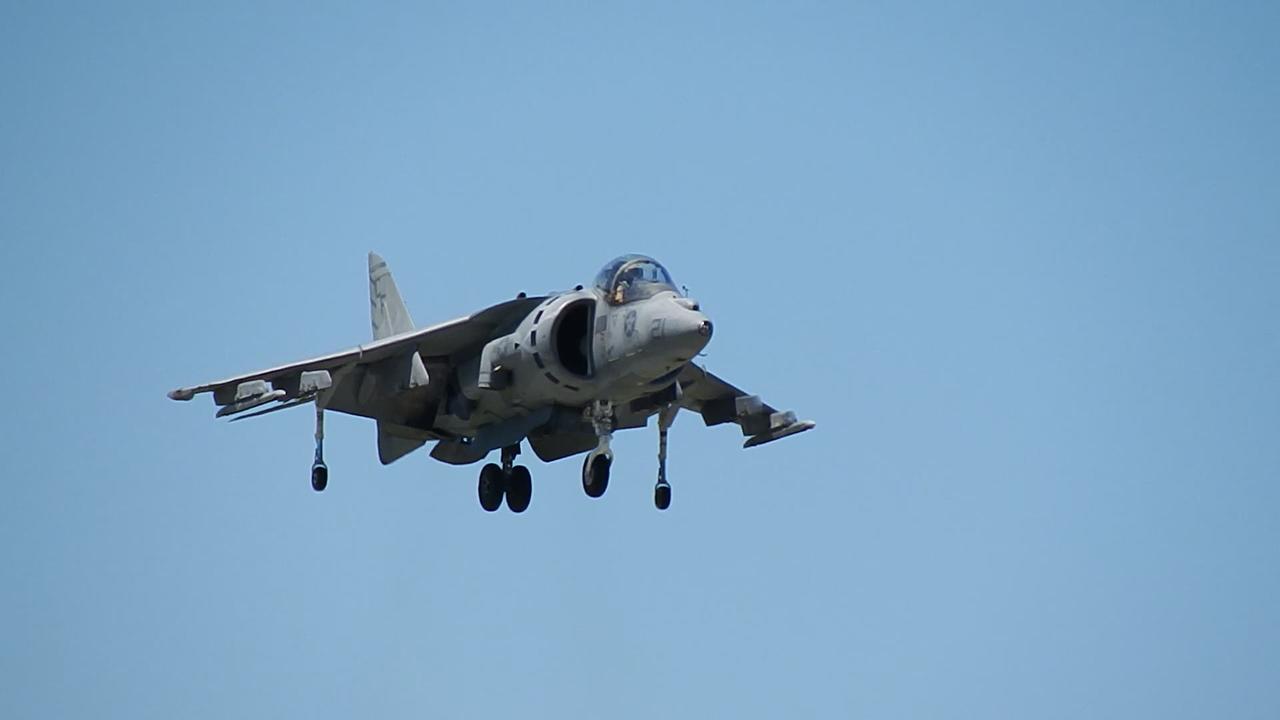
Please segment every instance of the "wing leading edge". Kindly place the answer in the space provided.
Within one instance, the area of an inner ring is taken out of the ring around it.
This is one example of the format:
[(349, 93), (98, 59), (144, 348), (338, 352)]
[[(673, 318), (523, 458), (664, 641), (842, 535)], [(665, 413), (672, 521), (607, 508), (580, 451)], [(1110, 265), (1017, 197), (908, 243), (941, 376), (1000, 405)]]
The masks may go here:
[(281, 404), (247, 416), (251, 416), (308, 402), (336, 388), (347, 373), (352, 369), (415, 353), (422, 358), (452, 358), (489, 340), (507, 325), (519, 320), (546, 298), (541, 296), (519, 298), (492, 306), (471, 315), (424, 328), (392, 335), (354, 348), (193, 386), (176, 388), (168, 393), (169, 399), (185, 401), (205, 392), (213, 392), (215, 404), (219, 406), (218, 417), (241, 413), (274, 401)]

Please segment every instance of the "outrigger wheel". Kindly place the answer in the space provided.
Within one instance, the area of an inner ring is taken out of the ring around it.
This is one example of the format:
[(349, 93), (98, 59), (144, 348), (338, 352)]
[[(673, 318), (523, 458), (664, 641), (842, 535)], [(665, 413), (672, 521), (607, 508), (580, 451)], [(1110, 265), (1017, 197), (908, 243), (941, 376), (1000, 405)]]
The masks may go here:
[(314, 491), (319, 492), (324, 491), (327, 486), (328, 474), (327, 466), (321, 461), (313, 464), (311, 471), (311, 484)]
[(660, 510), (666, 510), (670, 506), (671, 498), (671, 486), (664, 482), (655, 485), (654, 496), (655, 507)]

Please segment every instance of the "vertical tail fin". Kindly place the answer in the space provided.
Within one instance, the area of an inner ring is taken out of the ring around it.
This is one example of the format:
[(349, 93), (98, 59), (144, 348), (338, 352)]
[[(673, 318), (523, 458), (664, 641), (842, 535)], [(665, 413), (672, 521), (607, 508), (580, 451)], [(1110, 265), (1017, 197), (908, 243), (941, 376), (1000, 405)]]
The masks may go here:
[(374, 340), (411, 330), (415, 327), (409, 313), (400, 295), (386, 262), (377, 254), (370, 252), (368, 256), (371, 320)]

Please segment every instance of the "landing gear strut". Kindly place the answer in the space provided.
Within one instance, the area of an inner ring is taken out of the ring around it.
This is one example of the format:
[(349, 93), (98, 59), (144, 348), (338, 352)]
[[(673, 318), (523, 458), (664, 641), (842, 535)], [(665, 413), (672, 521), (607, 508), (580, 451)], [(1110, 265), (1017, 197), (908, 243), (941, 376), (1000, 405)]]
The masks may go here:
[(516, 444), (502, 448), (501, 466), (491, 463), (485, 465), (480, 472), (478, 487), (478, 494), (481, 506), (485, 511), (494, 512), (500, 507), (505, 496), (508, 508), (514, 513), (522, 513), (529, 507), (532, 494), (531, 474), (526, 466), (520, 465), (513, 465), (514, 459), (520, 452), (520, 445)]
[(660, 412), (658, 417), (659, 443), (658, 462), (659, 460), (658, 477), (654, 492), (654, 498), (655, 506), (660, 510), (665, 510), (670, 506), (671, 498), (671, 487), (666, 477), (667, 441), (669, 428), (673, 423), (679, 410), (679, 405), (667, 405)]
[(582, 474), (583, 489), (588, 496), (594, 498), (601, 497), (607, 489), (613, 456), (610, 445), (613, 428), (613, 413), (612, 404), (607, 401), (595, 401), (586, 412), (587, 418), (591, 423), (598, 439), (598, 446), (588, 454), (583, 463)]
[(327, 487), (328, 475), (328, 469), (323, 459), (323, 439), (324, 435), (323, 416), (324, 410), (317, 401), (316, 408), (316, 421), (315, 440), (316, 444), (315, 455), (311, 471), (311, 485), (316, 492), (321, 492)]

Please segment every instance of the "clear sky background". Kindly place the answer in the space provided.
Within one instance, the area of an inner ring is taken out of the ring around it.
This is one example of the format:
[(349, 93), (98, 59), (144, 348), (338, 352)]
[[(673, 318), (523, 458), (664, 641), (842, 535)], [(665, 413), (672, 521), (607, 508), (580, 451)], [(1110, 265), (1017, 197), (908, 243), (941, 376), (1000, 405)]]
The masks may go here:
[[(1280, 708), (1280, 20), (1276, 3), (1072, 3), (1056, 10), (1016, 4), (790, 3), (218, 4), (5, 2), (0, 12), (0, 296), (6, 387), (0, 421), (0, 718), (459, 717), (1277, 718)], [(737, 432), (684, 414), (671, 432), (672, 509), (653, 509), (656, 429), (619, 434), (613, 483), (601, 501), (583, 495), (577, 459), (532, 467), (536, 491), (527, 514), (481, 512), (474, 467), (446, 467), (419, 453), (383, 469), (369, 421), (330, 415), (328, 492), (310, 490), (312, 414), (304, 409), (235, 424), (213, 421), (209, 399), (176, 405), (163, 396), (171, 388), (351, 346), (369, 337), (365, 252), (386, 256), (417, 322), (437, 323), (516, 294), (569, 288), (624, 251), (653, 254), (701, 301), (717, 326), (706, 362), (714, 371), (819, 424), (817, 431), (748, 452)]]

